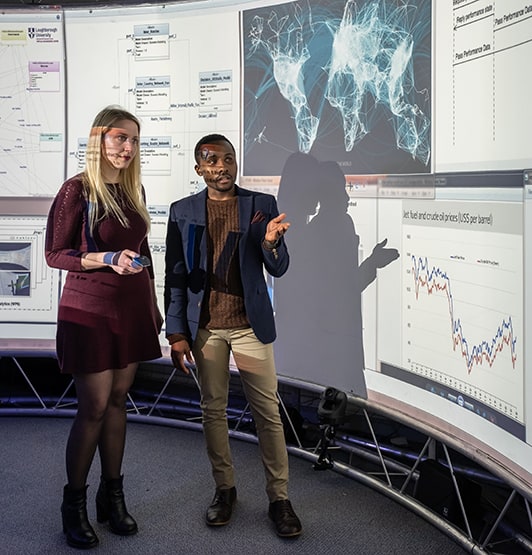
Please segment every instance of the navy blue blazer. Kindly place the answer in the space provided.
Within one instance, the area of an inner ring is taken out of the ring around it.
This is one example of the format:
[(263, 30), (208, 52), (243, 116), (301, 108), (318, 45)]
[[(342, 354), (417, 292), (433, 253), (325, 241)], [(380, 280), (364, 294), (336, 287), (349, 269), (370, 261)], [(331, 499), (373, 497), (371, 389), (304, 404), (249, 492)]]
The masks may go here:
[[(206, 212), (207, 189), (171, 204), (167, 229), (165, 265), (165, 286), (166, 336), (178, 333), (185, 335), (192, 343), (196, 338), (204, 295), (209, 286), (207, 273)], [(279, 214), (276, 201), (273, 196), (236, 187), (239, 213), (239, 262), (247, 317), (256, 336), (262, 343), (272, 343), (276, 337), (273, 309), (265, 278), (264, 269), (274, 277), (281, 277), (288, 269), (289, 257), (285, 242), (281, 239), (275, 251), (264, 250), (262, 243), (268, 222)]]

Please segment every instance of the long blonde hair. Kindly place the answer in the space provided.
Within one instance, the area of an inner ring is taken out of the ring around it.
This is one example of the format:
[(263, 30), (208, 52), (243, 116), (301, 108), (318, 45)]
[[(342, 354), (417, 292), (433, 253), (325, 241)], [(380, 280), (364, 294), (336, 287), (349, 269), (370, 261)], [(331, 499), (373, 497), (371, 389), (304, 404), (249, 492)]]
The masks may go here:
[[(129, 222), (122, 207), (104, 181), (101, 168), (102, 154), (102, 141), (105, 134), (120, 120), (129, 120), (135, 123), (140, 135), (140, 122), (134, 115), (119, 106), (112, 105), (105, 108), (96, 115), (92, 125), (87, 145), (85, 170), (82, 175), (89, 205), (89, 225), (92, 234), (99, 220), (111, 216), (115, 216), (125, 228), (129, 228)], [(120, 171), (120, 186), (126, 200), (126, 205), (140, 214), (150, 230), (150, 218), (145, 202), (140, 176), (140, 157), (138, 151), (128, 167)]]

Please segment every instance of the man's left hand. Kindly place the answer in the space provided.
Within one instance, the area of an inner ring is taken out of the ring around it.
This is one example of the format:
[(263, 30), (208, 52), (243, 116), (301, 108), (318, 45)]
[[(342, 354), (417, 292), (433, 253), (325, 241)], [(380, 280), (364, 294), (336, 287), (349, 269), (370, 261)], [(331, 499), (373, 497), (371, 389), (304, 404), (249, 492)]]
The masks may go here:
[(287, 214), (283, 213), (278, 216), (270, 221), (267, 225), (265, 236), (266, 241), (271, 243), (275, 243), (283, 236), (290, 226), (290, 222), (285, 222), (286, 215)]

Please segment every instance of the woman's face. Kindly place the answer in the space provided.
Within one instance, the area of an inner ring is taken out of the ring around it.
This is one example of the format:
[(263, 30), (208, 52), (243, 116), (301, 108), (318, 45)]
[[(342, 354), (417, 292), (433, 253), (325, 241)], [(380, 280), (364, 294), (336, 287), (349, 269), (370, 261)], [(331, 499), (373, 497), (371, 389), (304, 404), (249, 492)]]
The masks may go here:
[(139, 145), (139, 130), (135, 122), (126, 119), (117, 121), (114, 127), (108, 130), (105, 134), (102, 141), (102, 171), (105, 177), (116, 177), (120, 171), (127, 168), (137, 153)]

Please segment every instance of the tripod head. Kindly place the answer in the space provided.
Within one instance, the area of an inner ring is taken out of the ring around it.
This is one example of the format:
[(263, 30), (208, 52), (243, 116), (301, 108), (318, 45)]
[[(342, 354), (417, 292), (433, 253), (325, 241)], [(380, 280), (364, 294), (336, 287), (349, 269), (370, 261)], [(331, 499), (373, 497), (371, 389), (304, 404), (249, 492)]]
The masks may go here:
[(347, 408), (347, 396), (344, 391), (340, 391), (332, 387), (327, 387), (322, 394), (318, 408), (318, 414), (321, 424), (326, 424), (334, 426), (340, 425), (344, 422)]

